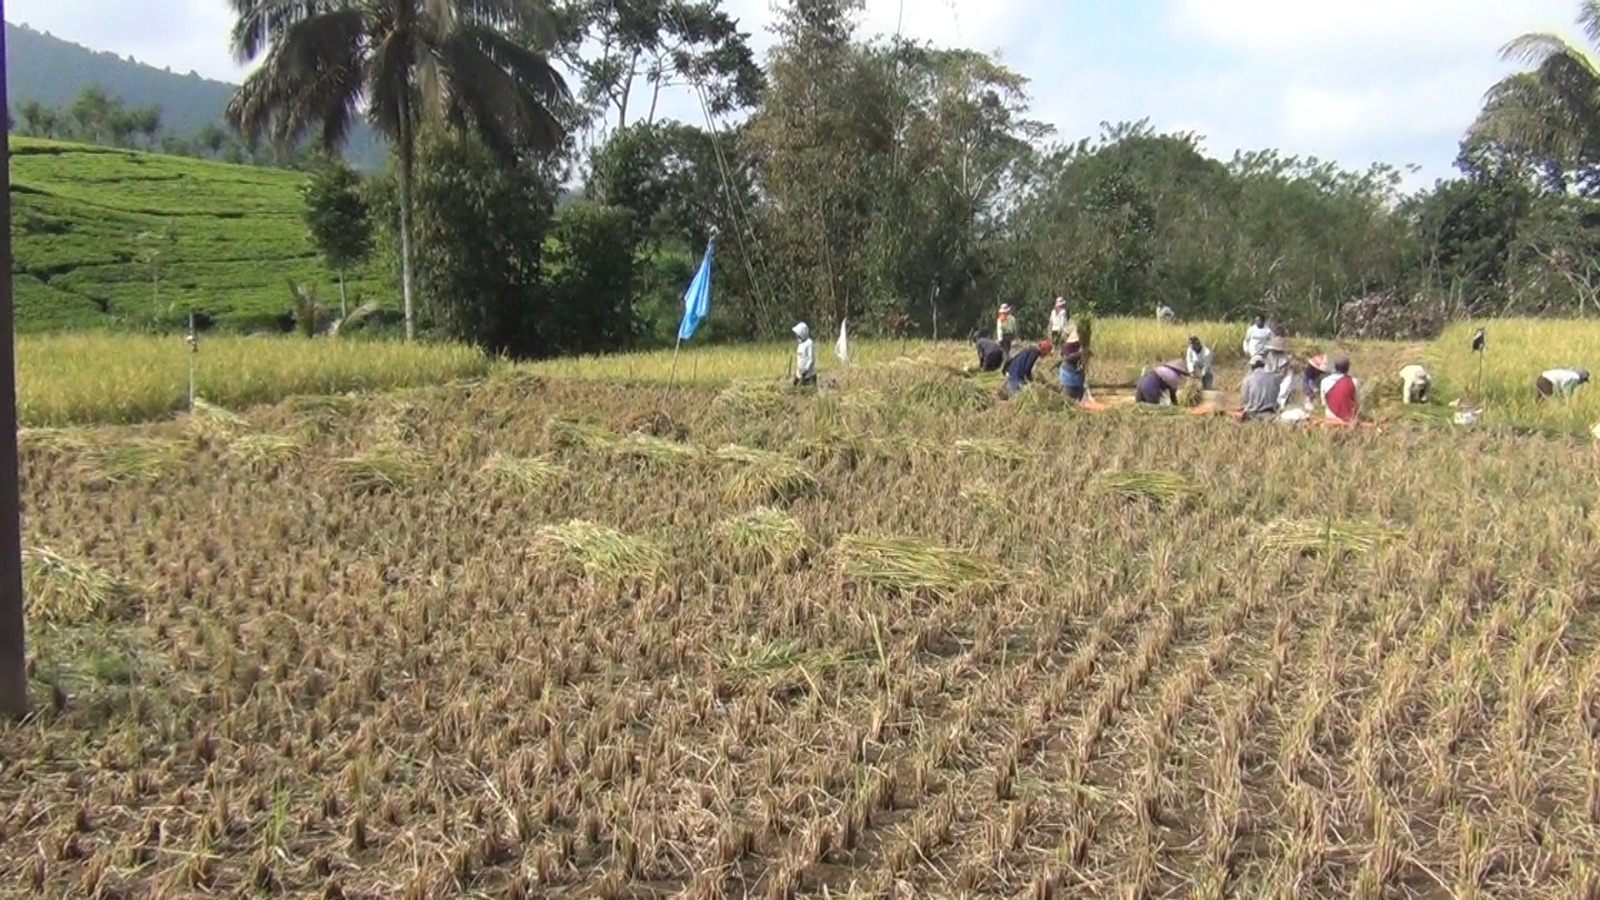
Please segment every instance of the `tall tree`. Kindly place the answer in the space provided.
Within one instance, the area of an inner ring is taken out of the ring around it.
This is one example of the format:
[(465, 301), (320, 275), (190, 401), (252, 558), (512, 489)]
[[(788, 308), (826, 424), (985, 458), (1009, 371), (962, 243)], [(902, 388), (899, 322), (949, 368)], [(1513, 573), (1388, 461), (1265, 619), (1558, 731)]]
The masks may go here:
[(338, 277), (341, 319), (348, 316), (346, 277), (348, 270), (366, 260), (373, 250), (373, 231), (368, 204), (362, 193), (360, 177), (341, 160), (335, 159), (316, 170), (302, 188), (305, 220), (312, 240)]
[(522, 152), (546, 152), (561, 147), (565, 135), (556, 110), (568, 100), (566, 85), (543, 52), (527, 43), (526, 36), (549, 32), (544, 6), (523, 0), (231, 0), (237, 18), (232, 35), (233, 52), (242, 63), (265, 57), (236, 93), (228, 109), (229, 120), (250, 138), (266, 134), (288, 147), (316, 128), (318, 142), (330, 153), (341, 147), (360, 111), (392, 142), (399, 161), (399, 224), (406, 339), (415, 339), (411, 194), (419, 129), (425, 120), (438, 119), (457, 132), (471, 132), (508, 165)]
[[(1486, 94), (1484, 105), (1472, 128), (1471, 136), (1495, 141), (1537, 160), (1546, 177), (1560, 190), (1575, 185), (1589, 192), (1600, 192), (1600, 86), (1600, 69), (1591, 53), (1557, 34), (1545, 32), (1532, 32), (1517, 37), (1502, 47), (1502, 58), (1530, 67), (1498, 81)], [(1576, 22), (1591, 45), (1600, 46), (1600, 0), (1580, 0)]]

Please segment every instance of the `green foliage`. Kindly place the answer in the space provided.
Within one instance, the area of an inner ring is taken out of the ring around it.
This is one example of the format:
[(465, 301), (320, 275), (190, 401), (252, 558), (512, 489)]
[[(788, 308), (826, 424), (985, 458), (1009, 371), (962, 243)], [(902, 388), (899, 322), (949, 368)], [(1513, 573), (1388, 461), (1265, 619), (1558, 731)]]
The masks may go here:
[(581, 202), (566, 207), (554, 221), (545, 245), (544, 304), (539, 329), (543, 341), (536, 354), (593, 353), (632, 345), (638, 329), (633, 307), (637, 265), (634, 259), (632, 213), (625, 208)]
[(373, 251), (374, 240), (369, 208), (360, 177), (342, 162), (335, 161), (317, 169), (302, 187), (305, 220), (313, 242), (321, 253), (327, 265), (340, 275), (341, 316), (347, 313), (344, 284), (346, 272), (366, 261)]
[[(553, 204), (553, 189), (546, 178), (530, 166), (504, 167), (479, 142), (452, 135), (429, 132), (419, 144), (412, 200), (416, 277), (422, 309), (435, 327), (446, 336), (482, 347), (491, 353), (521, 356), (537, 353), (542, 242)], [(390, 244), (397, 242), (399, 174), (393, 172), (373, 195), (383, 223), (391, 229)]]

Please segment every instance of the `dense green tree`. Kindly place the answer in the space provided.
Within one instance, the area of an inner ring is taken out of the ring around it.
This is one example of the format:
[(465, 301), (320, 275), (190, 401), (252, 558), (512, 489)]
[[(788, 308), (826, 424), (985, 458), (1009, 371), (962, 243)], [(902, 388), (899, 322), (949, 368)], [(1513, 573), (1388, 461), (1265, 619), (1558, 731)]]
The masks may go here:
[(338, 277), (341, 318), (347, 316), (346, 275), (351, 268), (360, 265), (371, 255), (373, 248), (373, 232), (370, 214), (360, 177), (341, 161), (335, 160), (318, 167), (302, 188), (305, 220), (313, 242)]
[(520, 152), (552, 152), (565, 140), (556, 110), (568, 100), (565, 84), (546, 56), (527, 39), (541, 30), (543, 8), (521, 0), (306, 0), (289, 4), (279, 0), (231, 0), (236, 17), (231, 43), (241, 63), (261, 58), (261, 65), (246, 79), (227, 110), (230, 121), (249, 137), (267, 134), (286, 146), (315, 130), (321, 145), (331, 152), (342, 146), (363, 106), (367, 117), (394, 145), (399, 164), (398, 229), (400, 237), (401, 280), (407, 339), (415, 337), (412, 258), (411, 196), (418, 174), (415, 168), (418, 132), (426, 120), (437, 120), (458, 131), (472, 133), (504, 162), (513, 163)]

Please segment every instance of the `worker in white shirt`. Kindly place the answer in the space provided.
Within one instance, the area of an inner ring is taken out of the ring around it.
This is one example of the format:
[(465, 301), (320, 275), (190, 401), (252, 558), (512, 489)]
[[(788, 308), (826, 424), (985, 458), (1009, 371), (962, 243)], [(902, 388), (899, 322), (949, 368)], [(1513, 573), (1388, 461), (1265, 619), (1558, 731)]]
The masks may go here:
[(1273, 337), (1273, 332), (1267, 325), (1265, 316), (1259, 314), (1255, 316), (1253, 324), (1247, 329), (1242, 347), (1247, 358), (1253, 358), (1257, 355), (1265, 354)]
[(1539, 376), (1535, 384), (1538, 399), (1542, 400), (1553, 396), (1566, 397), (1571, 395), (1577, 387), (1588, 382), (1591, 374), (1585, 369), (1571, 369), (1561, 368), (1546, 371)]
[(1204, 346), (1199, 336), (1190, 336), (1186, 356), (1186, 362), (1188, 370), (1192, 377), (1199, 379), (1203, 390), (1212, 390), (1214, 386), (1214, 377), (1213, 354), (1211, 349)]
[(1049, 319), (1048, 335), (1050, 340), (1057, 344), (1063, 343), (1066, 338), (1067, 325), (1069, 320), (1067, 303), (1063, 297), (1056, 297)]
[(812, 386), (816, 384), (817, 373), (814, 342), (810, 336), (808, 325), (801, 321), (791, 329), (797, 338), (796, 362), (794, 386)]
[(1404, 404), (1425, 403), (1430, 384), (1430, 377), (1425, 368), (1419, 364), (1411, 364), (1402, 368), (1399, 373), (1402, 381), (1402, 399)]

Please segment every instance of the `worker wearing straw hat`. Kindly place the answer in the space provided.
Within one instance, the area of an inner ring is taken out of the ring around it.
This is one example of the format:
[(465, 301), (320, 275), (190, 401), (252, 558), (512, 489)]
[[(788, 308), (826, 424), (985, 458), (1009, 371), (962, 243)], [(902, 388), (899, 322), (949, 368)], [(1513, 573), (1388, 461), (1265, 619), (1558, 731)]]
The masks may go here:
[(1172, 361), (1159, 364), (1143, 373), (1136, 385), (1135, 399), (1137, 403), (1155, 405), (1160, 403), (1164, 393), (1172, 404), (1176, 405), (1178, 401), (1177, 392), (1189, 374), (1183, 363), (1178, 361)]
[(1062, 345), (1066, 342), (1066, 331), (1069, 323), (1067, 303), (1064, 297), (1057, 297), (1054, 302), (1049, 321), (1049, 340)]
[(1303, 374), (1304, 396), (1303, 401), (1305, 409), (1309, 412), (1321, 397), (1321, 388), (1323, 381), (1331, 372), (1331, 367), (1328, 362), (1326, 355), (1319, 353), (1308, 358), (1304, 367)]
[(1009, 357), (1011, 348), (1016, 336), (1016, 322), (1009, 304), (1001, 304), (998, 311), (996, 322), (995, 335), (1005, 354)]
[(1069, 322), (1061, 349), (1061, 359), (1059, 371), (1059, 380), (1062, 387), (1071, 399), (1078, 401), (1086, 397), (1086, 378), (1083, 366), (1084, 354), (1080, 336), (1075, 322)]

